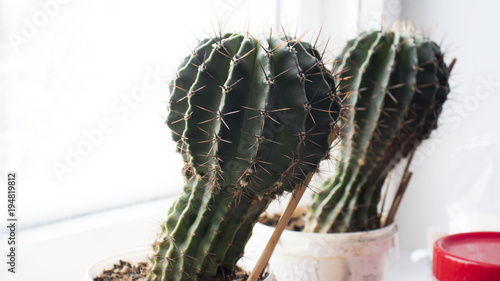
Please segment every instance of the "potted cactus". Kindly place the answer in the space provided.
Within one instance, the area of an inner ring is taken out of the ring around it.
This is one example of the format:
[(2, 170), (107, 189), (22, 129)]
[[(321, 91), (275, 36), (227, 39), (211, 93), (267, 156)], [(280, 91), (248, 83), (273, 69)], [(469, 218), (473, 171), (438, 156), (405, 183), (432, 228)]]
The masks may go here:
[[(348, 280), (382, 280), (388, 263), (390, 249), (397, 246), (397, 230), (393, 220), (402, 195), (411, 175), (407, 165), (397, 194), (387, 214), (382, 213), (381, 206), (383, 187), (389, 173), (401, 159), (410, 157), (418, 146), (437, 126), (437, 120), (449, 92), (448, 79), (451, 69), (443, 61), (443, 54), (438, 45), (425, 36), (411, 32), (375, 31), (361, 33), (358, 37), (349, 41), (337, 61), (337, 67), (345, 70), (340, 75), (343, 80), (342, 92), (349, 94), (345, 103), (349, 107), (347, 117), (343, 119), (341, 147), (339, 155), (340, 164), (334, 174), (325, 181), (314, 196), (306, 219), (304, 233), (287, 232), (282, 237), (271, 263), (278, 279), (295, 280)], [(297, 272), (308, 272), (307, 276), (299, 277)], [(304, 247), (287, 248), (298, 243)]]
[(313, 45), (285, 34), (254, 37), (246, 33), (221, 33), (216, 36), (201, 40), (190, 56), (186, 57), (179, 67), (170, 88), (170, 103), (167, 123), (177, 144), (176, 148), (184, 160), (183, 174), (185, 178), (185, 185), (182, 193), (171, 207), (154, 244), (147, 272), (147, 279), (157, 281), (172, 280), (223, 280), (234, 272), (238, 260), (243, 256), (245, 246), (252, 233), (252, 228), (271, 201), (303, 184), (317, 169), (319, 162), (330, 152), (331, 136), (340, 110), (332, 74), (324, 68), (322, 56)]

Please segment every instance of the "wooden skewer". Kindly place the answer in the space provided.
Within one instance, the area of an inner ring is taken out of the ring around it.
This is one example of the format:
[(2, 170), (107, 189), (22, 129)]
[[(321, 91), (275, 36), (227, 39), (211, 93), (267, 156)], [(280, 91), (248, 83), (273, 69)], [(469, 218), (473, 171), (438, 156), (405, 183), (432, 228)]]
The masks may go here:
[[(247, 281), (257, 281), (264, 271), (282, 234), (289, 222), (291, 218), (310, 182), (314, 174), (310, 172), (302, 184), (293, 191), (292, 197), (280, 219), (272, 235), (258, 261), (256, 265), (250, 275)], [(339, 133), (340, 129), (338, 126), (335, 126), (329, 136), (329, 148), (337, 137)]]
[(308, 186), (308, 185), (311, 180), (314, 173), (310, 173), (302, 185), (297, 188), (293, 191), (292, 197), (280, 219), (272, 235), (259, 259), (254, 269), (249, 276), (248, 281), (257, 281), (264, 271), (273, 252), (282, 234), (289, 222), (294, 212), (297, 207), (299, 202)]

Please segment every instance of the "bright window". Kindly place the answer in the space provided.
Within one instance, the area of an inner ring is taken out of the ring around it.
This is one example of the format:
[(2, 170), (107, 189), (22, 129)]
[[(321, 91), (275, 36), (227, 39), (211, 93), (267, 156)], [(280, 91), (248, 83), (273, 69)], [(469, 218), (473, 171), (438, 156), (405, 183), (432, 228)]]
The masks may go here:
[(35, 1), (23, 0), (3, 0), (1, 13), (2, 40), (0, 113), (0, 168), (3, 183), (8, 171), (17, 171), (19, 179), (19, 214), (23, 227), (30, 227), (67, 218), (178, 193), (183, 183), (181, 173), (182, 162), (170, 137), (170, 133), (162, 118), (166, 113), (166, 102), (168, 98), (168, 83), (180, 61), (196, 43), (194, 39), (215, 35), (220, 19), (230, 18), (221, 24), (228, 30), (234, 27), (267, 23), (273, 25), (276, 18), (276, 1), (215, 0), (175, 1), (149, 0), (138, 1), (56, 0)]
[[(306, 32), (305, 40), (314, 41), (322, 27), (319, 43), (330, 40), (327, 50), (337, 51), (347, 39), (356, 33), (365, 1), (350, 1), (260, 0), (254, 1), (232, 0), (207, 0), (175, 1), (149, 0), (138, 1), (16, 0), (1, 0), (0, 30), (2, 34), (0, 65), (0, 146), (0, 176), (4, 182), (7, 171), (17, 171), (19, 175), (19, 215), (25, 228), (108, 209), (177, 194), (183, 183), (181, 173), (182, 162), (170, 137), (170, 133), (163, 121), (168, 101), (168, 83), (180, 61), (196, 43), (195, 38), (214, 36), (221, 26), (227, 31), (248, 29), (254, 33), (267, 32), (272, 28), (277, 33), (283, 28), (299, 37)], [(379, 17), (372, 13), (368, 17)]]

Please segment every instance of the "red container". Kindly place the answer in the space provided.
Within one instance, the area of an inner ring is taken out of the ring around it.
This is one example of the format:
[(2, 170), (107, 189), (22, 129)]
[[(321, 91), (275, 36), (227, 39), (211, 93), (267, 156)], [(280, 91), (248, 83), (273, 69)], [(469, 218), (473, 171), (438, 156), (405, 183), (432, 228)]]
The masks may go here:
[(434, 244), (433, 265), (433, 274), (436, 279), (440, 281), (500, 281), (500, 232), (476, 232), (474, 233), (464, 233), (446, 236), (440, 239)]

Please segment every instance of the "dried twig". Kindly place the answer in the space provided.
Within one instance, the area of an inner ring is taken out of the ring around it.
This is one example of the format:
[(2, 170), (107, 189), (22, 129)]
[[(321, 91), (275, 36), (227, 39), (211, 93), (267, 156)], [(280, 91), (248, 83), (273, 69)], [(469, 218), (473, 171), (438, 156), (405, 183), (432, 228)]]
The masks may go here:
[(404, 195), (410, 180), (412, 176), (412, 172), (409, 171), (409, 167), (412, 161), (413, 157), (415, 153), (415, 149), (411, 154), (405, 167), (402, 178), (398, 187), (396, 193), (384, 224), (385, 227), (393, 222), (401, 201), (403, 196)]

